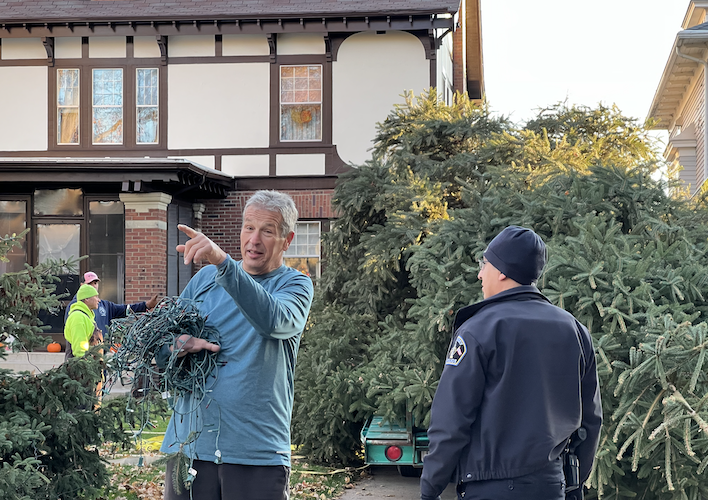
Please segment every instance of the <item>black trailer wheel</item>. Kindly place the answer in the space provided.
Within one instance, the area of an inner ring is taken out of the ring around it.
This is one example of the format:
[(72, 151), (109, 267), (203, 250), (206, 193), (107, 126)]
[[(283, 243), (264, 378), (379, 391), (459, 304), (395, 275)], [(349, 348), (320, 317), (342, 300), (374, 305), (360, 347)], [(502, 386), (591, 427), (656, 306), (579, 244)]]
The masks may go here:
[(404, 477), (420, 477), (422, 473), (422, 468), (418, 468), (408, 465), (398, 465), (397, 468), (400, 475)]

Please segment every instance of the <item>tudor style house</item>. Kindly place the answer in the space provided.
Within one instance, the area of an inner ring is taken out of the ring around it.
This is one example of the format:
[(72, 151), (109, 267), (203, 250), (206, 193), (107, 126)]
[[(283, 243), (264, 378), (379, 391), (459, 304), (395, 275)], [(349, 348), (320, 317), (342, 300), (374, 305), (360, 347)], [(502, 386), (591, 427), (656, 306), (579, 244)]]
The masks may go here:
[(691, 0), (682, 24), (682, 30), (678, 32), (652, 103), (648, 117), (657, 120), (655, 128), (669, 131), (669, 141), (664, 155), (670, 163), (670, 174), (681, 181), (682, 188), (688, 195), (692, 195), (702, 189), (708, 178), (708, 156), (705, 151), (708, 144), (708, 105), (708, 70), (708, 0)]
[[(87, 255), (76, 274), (64, 277), (70, 294), (77, 288), (80, 274), (90, 269), (101, 277), (101, 297), (119, 303), (144, 300), (154, 293), (177, 295), (195, 271), (181, 262), (174, 248), (182, 237), (175, 225), (185, 223), (201, 230), (238, 259), (240, 219), (244, 202), (256, 189), (279, 189), (293, 195), (300, 213), (295, 239), (286, 256), (288, 264), (316, 277), (320, 267), (320, 235), (335, 216), (330, 203), (337, 175), (367, 160), (377, 122), (382, 122), (406, 89), (417, 94), (432, 86), (447, 100), (458, 90), (480, 99), (483, 91), (479, 0), (356, 0), (247, 0), (221, 1), (101, 0), (0, 1), (0, 234), (30, 230), (22, 247), (11, 252), (9, 263), (0, 263), (0, 273), (22, 269), (23, 264)], [(54, 333), (62, 332), (61, 317), (48, 318)]]

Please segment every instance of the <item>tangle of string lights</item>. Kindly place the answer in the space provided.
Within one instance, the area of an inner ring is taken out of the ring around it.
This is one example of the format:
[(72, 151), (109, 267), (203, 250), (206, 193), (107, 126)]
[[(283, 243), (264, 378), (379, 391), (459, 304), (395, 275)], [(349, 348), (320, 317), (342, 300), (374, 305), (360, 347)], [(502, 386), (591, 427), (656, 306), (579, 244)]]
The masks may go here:
[[(205, 350), (179, 357), (180, 348), (184, 341), (177, 340), (184, 334), (220, 345), (219, 333), (216, 329), (206, 326), (206, 318), (202, 317), (194, 302), (176, 297), (166, 297), (151, 311), (114, 320), (111, 324), (106, 342), (112, 354), (108, 361), (110, 374), (106, 386), (107, 393), (118, 380), (131, 386), (126, 411), (130, 413), (140, 412), (140, 427), (135, 433), (135, 439), (142, 439), (142, 433), (150, 424), (150, 393), (159, 393), (166, 400), (174, 418), (189, 418), (191, 422), (196, 422), (195, 414), (208, 393), (218, 374), (218, 354)], [(189, 489), (196, 473), (192, 467), (194, 457), (189, 448), (201, 432), (194, 424), (186, 440), (180, 443), (174, 468), (175, 476), (175, 492), (180, 493), (182, 484)], [(173, 347), (165, 366), (159, 369), (156, 362), (164, 347)], [(178, 402), (182, 399), (189, 401), (187, 412), (177, 413)], [(143, 462), (140, 456), (139, 466)]]

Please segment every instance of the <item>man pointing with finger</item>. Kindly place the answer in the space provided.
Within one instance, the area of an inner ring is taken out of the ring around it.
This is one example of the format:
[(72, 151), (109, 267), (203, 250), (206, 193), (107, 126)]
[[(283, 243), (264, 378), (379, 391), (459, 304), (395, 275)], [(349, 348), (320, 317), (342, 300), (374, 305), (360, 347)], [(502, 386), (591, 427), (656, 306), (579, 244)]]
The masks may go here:
[[(181, 297), (195, 301), (208, 324), (220, 332), (221, 347), (183, 334), (170, 349), (180, 349), (179, 357), (206, 349), (219, 353), (220, 367), (211, 391), (197, 412), (190, 413), (189, 401), (183, 401), (183, 407), (176, 408), (165, 435), (161, 451), (174, 454), (187, 439), (195, 420), (200, 434), (188, 449), (195, 458), (193, 466), (197, 473), (190, 491), (174, 492), (172, 481), (172, 463), (168, 463), (164, 498), (168, 500), (189, 499), (209, 500), (236, 499), (252, 500), (261, 499), (276, 500), (289, 498), (290, 448), (290, 423), (293, 401), (293, 373), (300, 340), (309, 312), (314, 288), (309, 277), (283, 264), (283, 255), (291, 243), (298, 214), (293, 201), (288, 195), (274, 191), (258, 191), (246, 203), (240, 237), (242, 260), (237, 262), (205, 235), (187, 226), (178, 226), (190, 239), (176, 250), (184, 255), (184, 264), (208, 262), (189, 282)], [(162, 362), (170, 351), (161, 353)]]

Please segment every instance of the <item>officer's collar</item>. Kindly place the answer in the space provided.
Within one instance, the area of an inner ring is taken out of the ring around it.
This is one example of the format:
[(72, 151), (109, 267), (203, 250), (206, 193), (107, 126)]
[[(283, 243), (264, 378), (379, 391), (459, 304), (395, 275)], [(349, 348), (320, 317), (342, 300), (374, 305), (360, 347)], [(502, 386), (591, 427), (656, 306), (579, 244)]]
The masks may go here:
[(459, 309), (456, 315), (454, 323), (453, 331), (457, 330), (457, 328), (484, 307), (490, 304), (509, 300), (530, 299), (539, 299), (544, 300), (550, 303), (550, 301), (540, 292), (536, 286), (532, 285), (522, 285), (501, 292), (479, 302)]

